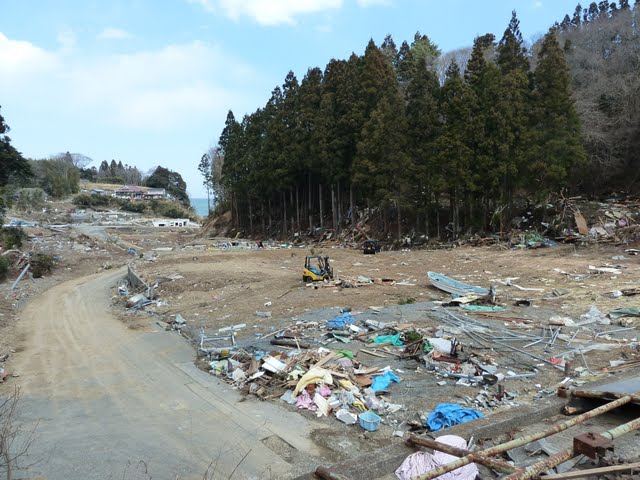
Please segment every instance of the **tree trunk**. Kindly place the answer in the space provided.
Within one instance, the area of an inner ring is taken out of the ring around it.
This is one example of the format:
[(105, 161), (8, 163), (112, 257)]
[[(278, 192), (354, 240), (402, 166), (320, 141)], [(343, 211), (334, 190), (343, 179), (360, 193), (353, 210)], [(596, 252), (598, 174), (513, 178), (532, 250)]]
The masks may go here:
[(336, 198), (334, 185), (332, 183), (331, 188), (331, 197), (332, 213), (332, 217), (334, 233), (337, 237), (338, 231), (338, 218), (336, 206)]
[(273, 219), (272, 212), (272, 200), (273, 199), (269, 198), (268, 207), (268, 230), (271, 231)]
[(440, 220), (439, 201), (439, 195), (435, 195), (435, 202), (436, 224), (436, 236), (440, 241), (441, 235), (441, 224)]
[(236, 196), (235, 201), (235, 218), (236, 226), (239, 230), (240, 228), (240, 218), (239, 213), (238, 200)]
[(353, 186), (354, 185), (350, 184), (349, 195), (350, 206), (351, 216), (351, 225), (353, 230), (355, 230), (357, 222), (356, 218), (356, 214), (354, 204), (354, 197)]
[(402, 231), (401, 210), (400, 199), (398, 196), (397, 201), (397, 216), (398, 240), (401, 241), (402, 239)]
[(382, 206), (383, 220), (383, 232), (385, 236), (386, 237), (388, 233), (388, 210), (386, 206)]
[(207, 202), (208, 208), (207, 215), (208, 217), (211, 210), (210, 192), (210, 191), (208, 187), (207, 188)]
[(286, 194), (284, 191), (282, 195), (283, 201), (283, 238), (287, 236), (288, 229), (287, 226), (287, 209)]
[(296, 186), (296, 215), (297, 227), (295, 231), (300, 232), (301, 228), (300, 215), (299, 191), (299, 187), (297, 184)]
[(342, 218), (341, 214), (342, 210), (342, 200), (340, 183), (338, 180), (336, 189), (337, 191), (337, 197), (336, 201), (337, 207), (336, 212), (337, 210), (337, 225), (336, 234), (338, 234), (341, 230), (342, 222)]
[(312, 201), (312, 197), (311, 176), (311, 172), (309, 169), (308, 174), (308, 205), (307, 203), (308, 209), (308, 224), (310, 232), (314, 231), (313, 230), (313, 220)]
[(253, 216), (252, 201), (250, 196), (248, 200), (249, 216), (249, 231), (250, 237), (253, 237)]
[(262, 232), (262, 236), (266, 235), (265, 234), (265, 219), (264, 204), (262, 201), (260, 205), (261, 209), (261, 218)]
[(320, 223), (320, 227), (322, 231), (324, 228), (324, 218), (323, 201), (322, 190), (322, 186), (323, 185), (319, 184), (319, 205)]

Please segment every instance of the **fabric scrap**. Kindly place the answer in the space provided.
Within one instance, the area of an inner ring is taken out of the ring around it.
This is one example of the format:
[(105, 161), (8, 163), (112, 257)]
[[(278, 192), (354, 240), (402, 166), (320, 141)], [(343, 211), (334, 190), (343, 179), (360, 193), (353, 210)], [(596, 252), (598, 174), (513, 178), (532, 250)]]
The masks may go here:
[(303, 390), (301, 394), (297, 398), (296, 403), (296, 407), (300, 409), (307, 409), (313, 411), (317, 409), (316, 405), (306, 390)]
[(387, 371), (382, 375), (378, 375), (373, 378), (373, 382), (370, 388), (375, 392), (376, 391), (387, 390), (392, 382), (400, 383), (401, 379), (391, 371)]
[(390, 343), (395, 346), (403, 346), (404, 344), (400, 337), (401, 335), (400, 333), (393, 335), (385, 335), (377, 336), (373, 341), (374, 343), (379, 344), (383, 344)]
[[(417, 452), (409, 455), (401, 465), (395, 472), (396, 476), (399, 480), (411, 480), (424, 474), (434, 469), (458, 459), (459, 458), (442, 452), (435, 451), (433, 454), (426, 452)], [(479, 473), (477, 466), (472, 463), (437, 477), (440, 480), (473, 480)], [(467, 443), (463, 438), (453, 435), (443, 435), (434, 440), (455, 447), (463, 449), (467, 449)]]
[(312, 368), (306, 373), (302, 376), (298, 382), (294, 391), (294, 396), (296, 396), (308, 385), (313, 383), (314, 384), (322, 383), (327, 384), (333, 384), (333, 378), (330, 372), (327, 370), (319, 368)]

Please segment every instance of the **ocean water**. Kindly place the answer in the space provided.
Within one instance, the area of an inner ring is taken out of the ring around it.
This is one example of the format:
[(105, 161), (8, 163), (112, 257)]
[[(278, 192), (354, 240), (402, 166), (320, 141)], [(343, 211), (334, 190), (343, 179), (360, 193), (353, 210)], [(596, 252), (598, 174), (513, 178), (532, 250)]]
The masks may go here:
[(199, 216), (204, 217), (208, 217), (208, 207), (207, 198), (190, 198), (191, 205)]

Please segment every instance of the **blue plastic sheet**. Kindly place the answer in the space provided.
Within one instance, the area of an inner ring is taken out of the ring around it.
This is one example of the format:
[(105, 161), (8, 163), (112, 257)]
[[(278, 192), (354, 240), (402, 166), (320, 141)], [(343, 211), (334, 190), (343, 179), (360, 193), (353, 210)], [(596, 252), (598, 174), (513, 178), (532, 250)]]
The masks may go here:
[(435, 431), (455, 425), (463, 423), (483, 417), (482, 413), (472, 409), (464, 408), (457, 404), (439, 404), (429, 416), (426, 422), (431, 431)]
[(336, 329), (347, 327), (345, 326), (351, 325), (355, 323), (355, 321), (349, 312), (345, 312), (335, 317), (334, 319), (327, 322), (326, 325), (329, 328), (338, 328)]
[(373, 378), (373, 382), (370, 388), (374, 391), (388, 390), (388, 388), (392, 382), (400, 383), (401, 379), (391, 371), (387, 371), (382, 375), (380, 375)]

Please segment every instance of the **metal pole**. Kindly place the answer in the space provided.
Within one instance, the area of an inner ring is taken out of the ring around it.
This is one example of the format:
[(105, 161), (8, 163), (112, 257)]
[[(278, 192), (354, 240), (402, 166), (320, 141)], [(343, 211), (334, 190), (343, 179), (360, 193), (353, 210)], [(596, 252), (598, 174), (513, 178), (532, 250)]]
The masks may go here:
[(480, 459), (496, 455), (563, 431), (571, 427), (621, 406), (629, 403), (633, 400), (631, 396), (625, 396), (613, 401), (571, 419), (552, 426), (539, 432), (518, 438), (508, 442), (494, 446), (484, 450), (472, 453), (452, 462), (432, 470), (417, 478), (416, 480), (428, 480), (432, 479), (466, 465), (476, 462), (480, 463)]
[(15, 289), (17, 285), (26, 273), (30, 267), (30, 264), (27, 264), (24, 268), (20, 274), (14, 282), (11, 287), (11, 291)]
[[(594, 390), (575, 390), (571, 392), (571, 396), (579, 398), (595, 398), (599, 399), (616, 398), (627, 396), (627, 394), (610, 392), (606, 392)], [(640, 395), (630, 395), (632, 403), (640, 403)]]
[[(539, 473), (554, 467), (576, 456), (573, 448), (562, 451), (550, 457), (545, 460), (532, 465), (525, 468), (525, 472), (517, 472), (507, 476), (502, 480), (525, 480), (537, 477)], [(640, 417), (629, 422), (602, 433), (601, 435), (612, 440), (617, 438), (639, 428), (640, 428)]]
[(523, 350), (513, 346), (496, 340), (495, 342), (499, 345), (503, 346), (533, 358), (548, 364), (552, 366), (560, 369), (563, 370), (563, 368), (558, 365), (553, 363), (546, 359)]

